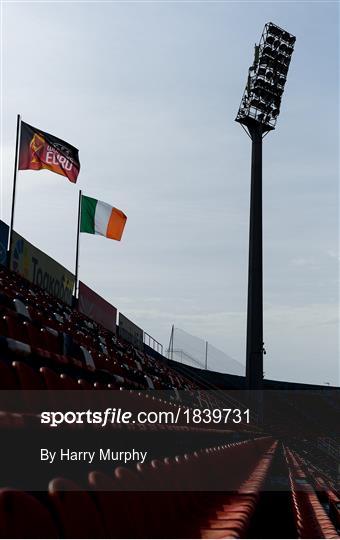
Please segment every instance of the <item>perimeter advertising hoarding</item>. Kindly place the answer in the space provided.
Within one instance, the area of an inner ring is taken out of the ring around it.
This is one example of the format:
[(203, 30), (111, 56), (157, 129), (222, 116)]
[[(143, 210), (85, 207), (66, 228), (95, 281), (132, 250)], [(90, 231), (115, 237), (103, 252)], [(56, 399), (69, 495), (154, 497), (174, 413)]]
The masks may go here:
[(87, 286), (83, 283), (79, 281), (79, 294), (78, 307), (79, 311), (91, 319), (95, 321), (111, 332), (116, 333), (116, 327), (117, 309)]
[(17, 233), (13, 232), (11, 251), (10, 268), (35, 285), (39, 286), (53, 296), (71, 306), (72, 304), (72, 297), (75, 280), (74, 275), (50, 257), (38, 249)]
[(7, 252), (8, 237), (9, 231), (9, 227), (7, 224), (0, 220), (0, 264), (4, 265), (6, 264)]
[(143, 330), (136, 325), (121, 313), (119, 313), (119, 336), (135, 346), (135, 347), (143, 351), (143, 334), (144, 336)]

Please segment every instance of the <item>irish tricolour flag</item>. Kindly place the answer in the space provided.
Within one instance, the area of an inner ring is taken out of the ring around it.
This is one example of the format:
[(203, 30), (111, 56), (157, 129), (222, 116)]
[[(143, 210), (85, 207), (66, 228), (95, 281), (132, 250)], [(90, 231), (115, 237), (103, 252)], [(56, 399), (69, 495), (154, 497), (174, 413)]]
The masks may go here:
[(120, 210), (111, 206), (108, 204), (90, 197), (82, 196), (81, 199), (81, 209), (80, 232), (92, 234), (98, 234), (108, 238), (120, 241), (121, 239), (127, 218), (125, 214)]

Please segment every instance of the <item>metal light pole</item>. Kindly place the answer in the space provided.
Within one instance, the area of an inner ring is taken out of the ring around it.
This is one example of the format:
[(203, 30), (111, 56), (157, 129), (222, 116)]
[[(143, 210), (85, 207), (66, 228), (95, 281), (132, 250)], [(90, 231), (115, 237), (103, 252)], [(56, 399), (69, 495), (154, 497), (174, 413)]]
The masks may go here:
[(264, 351), (263, 334), (263, 267), (262, 228), (262, 144), (263, 138), (269, 131), (274, 130), (280, 110), (280, 106), (292, 53), (294, 49), (295, 37), (272, 23), (267, 23), (264, 28), (259, 45), (255, 45), (255, 53), (253, 65), (249, 69), (248, 80), (236, 119), (246, 131), (252, 142), (251, 180), (249, 239), (248, 285), (247, 322), (246, 362), (247, 387), (254, 390), (262, 388), (263, 374), (263, 355)]
[(262, 125), (254, 125), (248, 129), (252, 140), (251, 178), (250, 216), (249, 231), (248, 287), (247, 322), (246, 363), (246, 375), (249, 388), (259, 388), (261, 385), (263, 370), (263, 260), (262, 237)]

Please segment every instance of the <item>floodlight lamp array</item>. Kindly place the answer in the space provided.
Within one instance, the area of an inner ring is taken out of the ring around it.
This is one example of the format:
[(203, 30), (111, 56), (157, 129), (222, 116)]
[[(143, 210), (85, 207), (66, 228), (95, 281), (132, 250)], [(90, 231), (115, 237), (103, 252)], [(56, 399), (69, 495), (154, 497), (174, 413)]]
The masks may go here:
[(236, 120), (246, 126), (255, 121), (263, 126), (263, 131), (268, 131), (274, 129), (280, 112), (281, 101), (285, 85), (296, 38), (292, 35), (270, 22), (265, 25), (259, 44), (255, 46), (255, 53), (253, 65), (249, 68), (248, 79)]

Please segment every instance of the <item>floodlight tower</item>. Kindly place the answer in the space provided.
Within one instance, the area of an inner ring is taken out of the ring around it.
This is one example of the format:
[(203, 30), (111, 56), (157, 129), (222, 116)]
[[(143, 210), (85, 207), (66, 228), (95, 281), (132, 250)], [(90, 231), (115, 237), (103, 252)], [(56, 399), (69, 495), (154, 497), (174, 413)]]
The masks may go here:
[(250, 214), (249, 241), (247, 327), (246, 366), (247, 385), (251, 389), (261, 388), (263, 377), (263, 291), (262, 218), (262, 140), (268, 132), (274, 130), (280, 110), (281, 101), (296, 38), (292, 35), (270, 22), (265, 25), (259, 44), (255, 46), (254, 64), (249, 68), (247, 83), (237, 115), (236, 121), (240, 123), (252, 140)]

